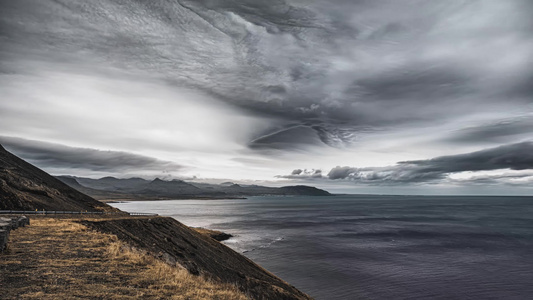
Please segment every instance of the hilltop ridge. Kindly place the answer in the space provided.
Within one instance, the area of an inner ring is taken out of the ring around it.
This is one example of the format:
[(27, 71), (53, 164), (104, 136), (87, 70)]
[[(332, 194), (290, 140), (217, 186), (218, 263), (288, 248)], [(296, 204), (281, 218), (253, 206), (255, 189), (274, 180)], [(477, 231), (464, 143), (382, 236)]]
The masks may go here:
[[(12, 154), (6, 150), (0, 144), (0, 210), (38, 210), (101, 211), (117, 211), (117, 210), (86, 195), (29, 163)], [(74, 181), (69, 184), (75, 185)]]

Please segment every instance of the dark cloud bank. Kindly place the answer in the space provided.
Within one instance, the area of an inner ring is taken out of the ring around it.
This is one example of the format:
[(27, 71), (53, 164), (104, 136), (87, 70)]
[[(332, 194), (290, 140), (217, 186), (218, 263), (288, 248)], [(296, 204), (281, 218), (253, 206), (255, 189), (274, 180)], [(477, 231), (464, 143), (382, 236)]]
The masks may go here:
[(69, 147), (63, 145), (9, 137), (0, 137), (0, 143), (9, 151), (15, 153), (22, 158), (44, 169), (61, 169), (70, 174), (76, 170), (100, 172), (118, 174), (126, 174), (130, 172), (145, 172), (149, 171), (164, 172), (179, 171), (182, 167), (176, 163), (160, 160), (150, 157), (125, 152), (115, 151), (105, 151), (93, 149)]
[[(294, 179), (305, 179), (322, 178), (332, 180), (346, 180), (358, 183), (382, 185), (420, 183), (440, 183), (445, 182), (450, 174), (471, 171), (488, 171), (509, 169), (517, 171), (526, 170), (533, 170), (533, 142), (523, 142), (465, 154), (439, 157), (427, 160), (417, 160), (400, 162), (396, 165), (387, 167), (374, 167), (358, 168), (346, 166), (338, 166), (330, 170), (325, 177), (321, 176), (321, 172), (303, 170), (299, 169), (295, 170), (289, 175), (279, 177)], [(532, 177), (533, 173), (529, 174), (501, 174), (488, 177), (476, 177), (470, 180), (470, 183), (496, 183), (502, 179), (515, 179)]]

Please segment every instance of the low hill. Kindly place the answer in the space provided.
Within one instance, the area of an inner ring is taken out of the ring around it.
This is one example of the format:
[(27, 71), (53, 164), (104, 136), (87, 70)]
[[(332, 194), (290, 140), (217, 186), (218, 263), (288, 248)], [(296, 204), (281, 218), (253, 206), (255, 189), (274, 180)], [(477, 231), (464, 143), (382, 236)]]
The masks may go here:
[(157, 178), (152, 181), (143, 189), (138, 192), (142, 194), (147, 194), (159, 196), (172, 196), (187, 195), (185, 196), (202, 194), (203, 192), (201, 189), (193, 185), (180, 180), (165, 181)]
[(280, 188), (281, 193), (285, 193), (288, 195), (305, 195), (324, 196), (328, 196), (332, 195), (328, 192), (324, 190), (319, 189), (315, 187), (302, 185), (298, 185), (296, 186), (285, 186)]
[(80, 192), (38, 168), (10, 153), (0, 145), (0, 210), (44, 210), (77, 211), (114, 211), (115, 209), (92, 198)]

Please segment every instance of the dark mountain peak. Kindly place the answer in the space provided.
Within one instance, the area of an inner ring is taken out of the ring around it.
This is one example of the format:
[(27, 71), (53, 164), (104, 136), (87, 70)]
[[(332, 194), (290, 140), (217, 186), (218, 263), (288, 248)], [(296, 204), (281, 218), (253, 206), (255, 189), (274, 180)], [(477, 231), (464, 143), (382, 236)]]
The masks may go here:
[(198, 194), (202, 192), (202, 190), (195, 186), (186, 182), (179, 180), (165, 181), (159, 178), (156, 178), (151, 182), (143, 189), (137, 192), (143, 194), (147, 194), (160, 196), (177, 197), (181, 195), (185, 195)]
[(242, 187), (242, 186), (233, 182), (224, 182), (220, 184), (220, 186), (227, 187), (235, 188), (239, 188)]
[(159, 178), (157, 178), (150, 182), (151, 186), (153, 184), (161, 185), (176, 186), (186, 185), (187, 186), (192, 186), (191, 184), (186, 182), (182, 180), (176, 179), (169, 181), (164, 180)]
[(118, 178), (110, 176), (106, 176), (108, 177), (103, 177), (97, 180), (104, 181), (115, 181), (119, 180)]

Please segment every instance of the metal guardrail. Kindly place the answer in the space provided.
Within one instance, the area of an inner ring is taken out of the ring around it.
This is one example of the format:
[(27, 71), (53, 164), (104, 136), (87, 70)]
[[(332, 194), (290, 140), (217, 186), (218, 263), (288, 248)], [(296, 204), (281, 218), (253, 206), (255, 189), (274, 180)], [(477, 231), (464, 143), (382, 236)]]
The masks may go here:
[(159, 216), (159, 214), (153, 213), (127, 213), (131, 216)]
[(158, 216), (158, 214), (152, 213), (139, 213), (117, 212), (101, 212), (79, 211), (29, 211), (7, 210), (0, 210), (0, 215), (2, 214), (6, 215), (11, 214), (46, 215), (72, 214), (75, 215), (120, 215), (141, 216)]

